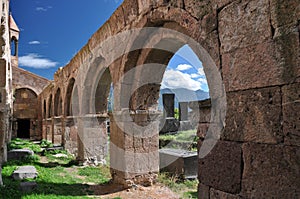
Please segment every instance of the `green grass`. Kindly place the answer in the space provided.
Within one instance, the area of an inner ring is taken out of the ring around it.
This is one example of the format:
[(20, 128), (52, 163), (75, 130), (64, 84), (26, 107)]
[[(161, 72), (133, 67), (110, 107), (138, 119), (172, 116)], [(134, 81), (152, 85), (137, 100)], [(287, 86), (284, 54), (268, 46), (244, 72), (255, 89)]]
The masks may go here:
[(198, 180), (183, 180), (179, 178), (179, 177), (175, 175), (171, 175), (167, 173), (160, 173), (158, 177), (158, 182), (159, 182), (165, 185), (171, 189), (174, 192), (180, 196), (180, 198), (185, 199), (192, 199), (197, 198), (197, 192)]
[(36, 153), (38, 153), (42, 151), (41, 146), (33, 143), (28, 140), (24, 140), (19, 138), (16, 138), (12, 140), (11, 141), (8, 145), (8, 150), (17, 149), (29, 149)]
[[(197, 145), (198, 137), (196, 136), (197, 132), (196, 128), (195, 130), (180, 131), (176, 134), (170, 134), (160, 135), (159, 138), (162, 142), (168, 143), (166, 147), (169, 148), (179, 149), (183, 149), (193, 151), (197, 151)], [(164, 147), (163, 145), (162, 147)]]
[[(67, 163), (74, 160), (73, 156), (69, 154), (64, 150), (56, 150), (52, 151), (46, 151), (45, 155), (50, 163), (41, 163), (38, 155), (24, 159), (23, 161), (10, 161), (4, 164), (2, 170), (2, 176), (5, 187), (0, 187), (0, 198), (11, 199), (49, 199), (90, 198), (91, 192), (88, 185), (86, 183), (102, 184), (107, 183), (110, 179), (110, 175), (109, 168), (103, 167), (82, 167), (74, 166), (70, 167)], [(35, 179), (30, 179), (30, 181), (35, 181), (39, 186), (30, 193), (21, 192), (19, 188), (20, 181), (12, 180), (11, 175), (16, 168), (23, 165), (34, 165), (38, 172), (38, 177)], [(31, 143), (26, 140), (16, 139), (8, 145), (12, 148), (28, 148), (33, 146), (37, 149), (42, 146)], [(53, 156), (58, 153), (65, 154), (69, 157), (64, 157), (58, 158)], [(49, 143), (41, 143), (49, 146)]]
[(79, 168), (78, 170), (78, 174), (81, 176), (85, 176), (85, 181), (91, 182), (97, 184), (104, 184), (109, 182), (110, 178), (110, 172), (108, 167), (100, 166), (102, 167), (87, 167)]

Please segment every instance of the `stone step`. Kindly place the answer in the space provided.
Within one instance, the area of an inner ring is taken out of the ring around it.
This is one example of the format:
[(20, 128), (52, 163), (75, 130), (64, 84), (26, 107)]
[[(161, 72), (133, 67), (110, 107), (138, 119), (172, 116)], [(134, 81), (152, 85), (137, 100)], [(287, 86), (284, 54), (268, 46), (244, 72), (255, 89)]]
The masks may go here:
[(12, 175), (13, 179), (17, 180), (21, 180), (31, 178), (36, 178), (38, 175), (38, 173), (35, 167), (33, 166), (21, 166), (16, 170), (14, 171)]
[(29, 156), (33, 156), (34, 154), (35, 153), (31, 150), (27, 149), (14, 149), (7, 152), (7, 159), (10, 160), (22, 160)]
[(37, 183), (35, 182), (21, 182), (20, 185), (20, 190), (23, 192), (30, 192), (34, 190), (37, 186)]

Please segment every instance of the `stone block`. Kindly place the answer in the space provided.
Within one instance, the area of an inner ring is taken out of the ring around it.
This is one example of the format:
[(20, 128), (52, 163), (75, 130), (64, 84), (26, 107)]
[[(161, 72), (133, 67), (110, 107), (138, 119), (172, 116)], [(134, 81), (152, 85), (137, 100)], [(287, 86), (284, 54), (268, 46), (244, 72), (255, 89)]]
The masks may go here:
[(37, 189), (37, 183), (35, 182), (21, 182), (20, 185), (20, 190), (23, 192), (30, 192), (34, 190), (36, 187)]
[(283, 95), (282, 99), (283, 119), (283, 127), (284, 139), (284, 143), (288, 145), (293, 145), (300, 146), (300, 93), (300, 83), (294, 83), (296, 84), (292, 84), (284, 86), (283, 85), (282, 91)]
[(277, 58), (277, 56), (279, 53), (275, 46), (273, 42), (268, 42), (255, 45), (251, 46), (228, 53), (222, 55), (222, 69), (224, 80), (225, 87), (227, 91), (243, 90), (245, 89), (261, 87), (273, 85), (278, 85), (283, 82), (282, 77), (282, 72), (284, 68), (281, 63)]
[(208, 189), (211, 189), (207, 186), (203, 184), (199, 183), (198, 186), (198, 198), (201, 199), (210, 199), (210, 190)]
[(300, 164), (300, 151), (299, 147), (294, 147), (279, 145), (274, 145), (250, 143), (247, 143), (242, 146), (243, 151), (244, 169), (242, 178), (242, 190), (240, 195), (244, 198), (300, 198), (300, 182), (299, 178)]
[(256, 89), (236, 92), (227, 94), (227, 109), (228, 107), (225, 123), (226, 121), (226, 125), (224, 131), (221, 136), (221, 139), (227, 140), (240, 141), (248, 141), (262, 143), (279, 143), (283, 141), (282, 123), (281, 108), (281, 91), (280, 87), (268, 87), (270, 88)]
[(210, 0), (205, 0), (201, 1), (195, 0), (184, 0), (185, 10), (187, 10), (191, 15), (199, 20), (202, 20), (204, 17), (205, 16), (212, 13), (213, 11), (213, 6)]
[(210, 199), (240, 199), (241, 197), (237, 195), (235, 195), (228, 193), (213, 189), (212, 187), (210, 190)]
[(241, 144), (233, 142), (222, 141), (218, 141), (218, 142), (208, 155), (201, 159), (199, 159), (199, 168), (198, 172), (199, 178), (199, 182), (205, 185), (216, 188), (216, 189), (231, 193), (240, 193), (241, 182), (242, 156)]
[(220, 11), (218, 20), (219, 22), (219, 33), (220, 37), (221, 49), (222, 54), (228, 52), (235, 50), (233, 49), (243, 48), (264, 42), (271, 39), (271, 29), (269, 15), (270, 17), (269, 8), (269, 0), (243, 0), (241, 1), (235, 1), (224, 8)]
[(295, 1), (277, 0), (270, 0), (271, 20), (273, 27), (277, 28), (278, 27), (288, 24), (293, 23), (297, 23), (297, 20), (299, 20), (300, 12), (300, 6), (299, 2)]
[(164, 170), (173, 174), (176, 174), (184, 178), (188, 179), (188, 178), (192, 179), (197, 177), (197, 170), (198, 164), (197, 160), (198, 160), (197, 152), (192, 152), (184, 150), (174, 149), (160, 149), (159, 152), (160, 164), (160, 168)]
[(33, 166), (21, 166), (16, 170), (14, 171), (12, 175), (13, 179), (18, 180), (29, 179), (33, 179), (37, 177), (38, 175), (36, 168)]
[(26, 149), (16, 149), (8, 151), (7, 155), (7, 159), (10, 160), (23, 160), (28, 157), (34, 155), (34, 152), (32, 150)]

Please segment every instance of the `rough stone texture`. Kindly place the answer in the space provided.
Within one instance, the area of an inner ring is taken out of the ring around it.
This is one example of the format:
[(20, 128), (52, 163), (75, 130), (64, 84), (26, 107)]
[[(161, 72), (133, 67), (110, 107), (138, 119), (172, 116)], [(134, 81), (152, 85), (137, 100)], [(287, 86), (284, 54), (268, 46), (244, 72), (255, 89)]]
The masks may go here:
[(36, 168), (33, 166), (20, 166), (18, 169), (13, 172), (12, 177), (16, 180), (20, 180), (32, 178), (36, 178), (38, 175)]
[(300, 14), (300, 6), (299, 2), (295, 1), (277, 0), (270, 0), (271, 19), (272, 25), (276, 28), (281, 26), (284, 25), (292, 23), (297, 23), (297, 20), (299, 20)]
[(282, 100), (283, 116), (283, 127), (284, 139), (284, 143), (288, 145), (293, 145), (300, 146), (300, 93), (300, 83), (296, 83), (294, 84), (288, 85), (283, 87), (282, 90), (283, 96)]
[(294, 147), (279, 145), (274, 145), (247, 143), (242, 145), (243, 151), (244, 168), (243, 175), (241, 197), (246, 198), (299, 198), (300, 196), (300, 186), (299, 175), (300, 167), (299, 163), (300, 159), (300, 151), (298, 147)]
[(240, 1), (235, 1), (224, 8), (220, 11), (219, 16), (219, 30), (221, 46), (221, 50), (222, 54), (228, 52), (232, 51), (236, 49), (243, 48), (264, 42), (271, 39), (271, 29), (269, 17), (270, 13), (268, 9), (269, 5), (268, 0), (255, 0), (251, 1), (245, 0)]
[(242, 198), (240, 196), (231, 194), (217, 190), (216, 190), (212, 188), (210, 190), (210, 199), (238, 199)]
[(203, 184), (199, 183), (198, 186), (198, 198), (201, 199), (209, 199), (210, 197), (210, 188), (207, 186)]
[(221, 137), (226, 140), (245, 141), (249, 141), (263, 143), (277, 143), (282, 142), (283, 138), (282, 126), (281, 105), (281, 91), (280, 87), (269, 87), (271, 88), (256, 89), (236, 92), (227, 94), (227, 106), (228, 108), (226, 118), (226, 124), (225, 129)]
[(209, 154), (205, 157), (203, 159), (199, 159), (199, 182), (205, 185), (216, 188), (216, 189), (231, 193), (239, 193), (241, 188), (241, 184), (242, 162), (241, 157), (242, 155), (241, 144), (232, 142), (218, 141), (218, 142)]

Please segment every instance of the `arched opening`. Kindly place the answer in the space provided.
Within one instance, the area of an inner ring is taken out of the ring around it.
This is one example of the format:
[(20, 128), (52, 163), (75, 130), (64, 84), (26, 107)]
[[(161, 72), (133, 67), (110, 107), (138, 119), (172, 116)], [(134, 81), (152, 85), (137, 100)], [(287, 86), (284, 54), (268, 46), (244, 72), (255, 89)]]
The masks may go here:
[[(143, 34), (138, 34), (138, 38), (128, 46), (132, 46), (131, 51), (125, 55), (124, 61), (125, 65), (120, 72), (120, 81), (115, 88), (121, 87), (119, 95), (115, 95), (117, 104), (117, 108), (113, 114), (114, 118), (111, 133), (110, 155), (119, 157), (110, 160), (112, 173), (116, 173), (113, 177), (116, 181), (124, 179), (124, 172), (127, 177), (131, 179), (144, 173), (157, 172), (157, 167), (159, 163), (158, 145), (154, 144), (159, 142), (159, 134), (160, 128), (159, 123), (159, 119), (161, 115), (158, 109), (158, 102), (160, 89), (163, 79), (164, 74), (167, 74), (167, 66), (171, 59), (178, 50), (187, 45), (193, 50), (197, 58), (203, 62), (203, 67), (189, 74), (181, 74), (182, 77), (189, 75), (189, 79), (198, 78), (200, 85), (200, 75), (195, 73), (200, 73), (204, 76), (204, 71), (208, 73), (207, 80), (209, 85), (216, 87), (212, 90), (216, 109), (213, 114), (209, 119), (213, 118), (216, 123), (222, 121), (223, 114), (224, 109), (217, 109), (217, 106), (223, 106), (220, 102), (225, 98), (219, 97), (224, 90), (221, 77), (215, 63), (205, 49), (196, 41), (181, 32), (187, 31), (173, 31), (162, 27), (166, 25), (177, 30), (184, 29), (176, 23), (168, 22), (161, 22), (158, 28), (143, 29)], [(207, 130), (211, 137), (210, 143), (204, 141), (203, 143), (207, 145), (206, 151), (202, 152), (203, 154), (210, 150), (216, 142), (218, 138), (218, 134), (223, 127), (223, 122), (213, 130)], [(187, 119), (189, 115), (189, 107), (197, 112), (195, 116), (195, 129), (197, 129), (199, 121), (199, 106), (190, 107), (190, 102), (185, 102), (188, 104), (182, 104), (181, 109), (186, 108), (188, 112), (185, 112)], [(125, 167), (120, 166), (120, 161), (127, 163)], [(192, 138), (188, 138), (193, 140), (195, 136), (195, 130)], [(196, 87), (192, 93), (196, 95)], [(197, 154), (194, 161), (197, 163)], [(206, 81), (204, 77), (201, 81)], [(148, 143), (147, 147), (143, 143)], [(143, 180), (147, 181), (147, 177)]]
[(13, 36), (11, 39), (11, 46), (10, 44), (11, 48), (11, 55), (14, 56), (18, 56), (18, 42), (17, 38)]
[(61, 92), (60, 88), (58, 88), (55, 95), (54, 102), (54, 116), (58, 116), (62, 115), (62, 101)]
[(46, 109), (47, 106), (46, 101), (44, 98), (43, 105), (43, 119), (46, 119), (47, 115), (47, 107)]
[(72, 113), (72, 100), (73, 94), (72, 96), (73, 90), (73, 88), (75, 83), (75, 79), (73, 78), (72, 77), (69, 81), (69, 83), (67, 89), (65, 100), (65, 114), (66, 116), (70, 116), (74, 115)]
[(53, 116), (52, 101), (52, 94), (51, 94), (48, 100), (48, 118), (51, 118)]
[(16, 137), (23, 138), (31, 138), (32, 134), (33, 136), (36, 130), (37, 115), (37, 111), (38, 103), (37, 95), (34, 91), (29, 88), (20, 88), (15, 90), (14, 96), (15, 100), (14, 101), (14, 112), (13, 114), (17, 124), (15, 125), (14, 125), (16, 129)]

